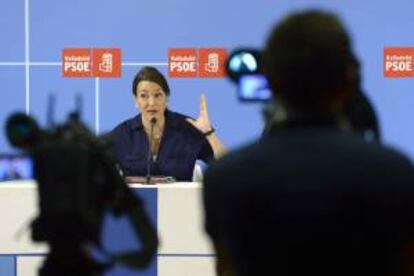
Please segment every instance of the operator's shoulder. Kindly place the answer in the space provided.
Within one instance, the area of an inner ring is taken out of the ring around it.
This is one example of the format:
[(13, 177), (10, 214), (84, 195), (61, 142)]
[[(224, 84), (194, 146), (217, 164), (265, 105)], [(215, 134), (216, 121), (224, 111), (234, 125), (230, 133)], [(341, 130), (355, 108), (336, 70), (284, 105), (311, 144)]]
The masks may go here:
[(389, 169), (397, 167), (401, 169), (413, 170), (413, 164), (411, 160), (404, 154), (398, 150), (390, 146), (384, 146), (377, 144), (370, 144), (368, 151), (370, 154), (369, 156), (373, 164), (381, 164)]

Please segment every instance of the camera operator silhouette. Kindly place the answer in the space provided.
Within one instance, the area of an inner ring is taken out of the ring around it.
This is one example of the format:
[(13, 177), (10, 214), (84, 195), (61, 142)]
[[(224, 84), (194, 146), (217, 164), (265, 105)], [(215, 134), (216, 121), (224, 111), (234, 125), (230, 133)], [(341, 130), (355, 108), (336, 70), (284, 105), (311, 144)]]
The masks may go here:
[[(156, 252), (158, 241), (155, 229), (144, 210), (142, 201), (132, 194), (117, 171), (109, 142), (96, 139), (87, 128), (80, 123), (78, 113), (73, 113), (67, 122), (51, 130), (41, 130), (34, 119), (24, 114), (14, 114), (7, 119), (6, 129), (8, 138), (12, 145), (28, 152), (34, 161), (34, 176), (38, 184), (39, 204), (39, 216), (32, 222), (32, 240), (40, 242), (47, 242), (50, 246), (50, 252), (40, 271), (39, 276), (71, 276), (75, 275), (79, 276), (100, 275), (115, 263), (119, 262), (135, 268), (147, 266)], [(110, 262), (105, 264), (98, 264), (90, 255), (86, 249), (86, 245), (91, 244), (100, 249), (100, 234), (102, 219), (105, 212), (110, 212), (117, 216), (126, 215), (129, 219), (134, 231), (141, 239), (142, 245), (140, 251), (127, 252), (112, 256)]]
[(283, 109), (283, 113), (263, 138), (223, 157), (208, 168), (204, 178), (204, 200), (206, 229), (212, 240), (216, 252), (219, 275), (237, 275), (241, 276), (272, 275), (295, 276), (312, 275), (325, 276), (373, 275), (380, 276), (413, 275), (414, 239), (414, 171), (411, 161), (402, 154), (379, 143), (369, 142), (354, 132), (347, 119), (346, 110), (353, 93), (359, 89), (359, 69), (357, 60), (352, 50), (350, 38), (339, 19), (333, 13), (311, 10), (291, 14), (274, 27), (267, 41), (263, 54), (264, 71), (269, 82), (274, 97)]

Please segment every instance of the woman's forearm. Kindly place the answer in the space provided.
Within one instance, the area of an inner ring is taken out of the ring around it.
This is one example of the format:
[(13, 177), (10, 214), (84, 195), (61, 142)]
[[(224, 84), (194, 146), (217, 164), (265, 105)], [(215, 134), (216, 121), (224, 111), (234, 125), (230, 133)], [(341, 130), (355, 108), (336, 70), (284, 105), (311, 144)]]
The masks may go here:
[(215, 159), (218, 159), (226, 153), (227, 151), (226, 147), (225, 147), (215, 133), (212, 133), (206, 137), (209, 143), (213, 150)]

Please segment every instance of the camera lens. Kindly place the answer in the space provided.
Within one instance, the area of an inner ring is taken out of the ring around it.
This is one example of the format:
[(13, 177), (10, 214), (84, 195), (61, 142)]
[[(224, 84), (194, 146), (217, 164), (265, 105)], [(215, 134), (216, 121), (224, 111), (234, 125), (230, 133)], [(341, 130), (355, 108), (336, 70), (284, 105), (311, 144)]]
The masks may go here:
[(238, 83), (241, 75), (252, 74), (257, 74), (260, 70), (260, 53), (258, 50), (245, 48), (237, 49), (231, 53), (227, 61), (226, 68), (230, 79), (235, 82)]
[(11, 144), (12, 145), (19, 148), (33, 147), (39, 132), (39, 128), (36, 122), (30, 117), (23, 113), (19, 113), (13, 115), (8, 118), (6, 125), (6, 130), (7, 136)]

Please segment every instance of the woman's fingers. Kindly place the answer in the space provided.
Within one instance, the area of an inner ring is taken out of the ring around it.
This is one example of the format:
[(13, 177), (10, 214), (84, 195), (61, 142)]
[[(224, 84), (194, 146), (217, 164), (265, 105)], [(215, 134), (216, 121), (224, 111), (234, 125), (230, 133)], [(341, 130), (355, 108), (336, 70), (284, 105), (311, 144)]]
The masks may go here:
[(200, 117), (207, 119), (208, 119), (207, 103), (206, 98), (204, 94), (202, 94), (200, 98)]

